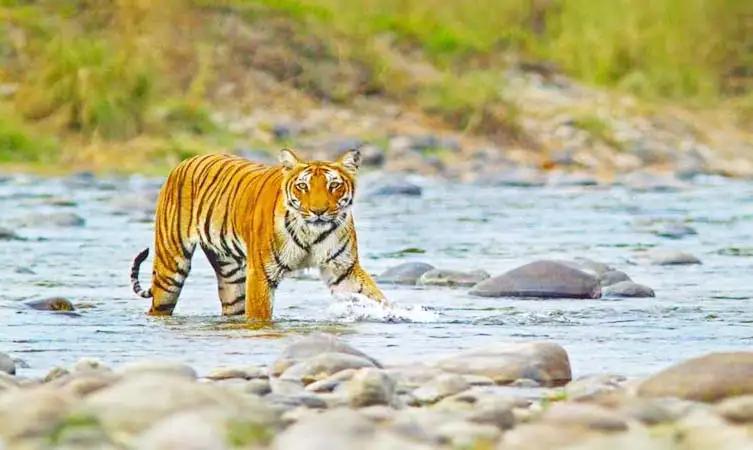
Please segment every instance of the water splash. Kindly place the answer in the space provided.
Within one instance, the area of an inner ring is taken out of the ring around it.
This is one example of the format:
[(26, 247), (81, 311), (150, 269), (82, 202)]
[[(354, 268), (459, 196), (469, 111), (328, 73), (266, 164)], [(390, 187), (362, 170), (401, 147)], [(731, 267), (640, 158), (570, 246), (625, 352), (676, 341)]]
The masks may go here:
[(390, 303), (382, 304), (376, 302), (361, 294), (336, 295), (334, 301), (328, 309), (328, 314), (334, 319), (346, 322), (390, 322), (397, 323), (401, 322), (426, 323), (439, 321), (439, 315), (434, 311), (419, 305), (398, 305)]

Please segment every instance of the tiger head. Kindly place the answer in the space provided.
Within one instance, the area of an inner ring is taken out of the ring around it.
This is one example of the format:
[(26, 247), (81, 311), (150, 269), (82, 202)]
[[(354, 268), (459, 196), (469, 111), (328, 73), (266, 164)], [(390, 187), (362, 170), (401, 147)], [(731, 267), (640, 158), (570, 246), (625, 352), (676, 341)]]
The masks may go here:
[(285, 204), (288, 210), (299, 215), (308, 225), (318, 227), (327, 227), (334, 223), (344, 220), (353, 201), (355, 190), (355, 182), (360, 160), (360, 153), (357, 149), (348, 151), (337, 160), (333, 162), (325, 161), (305, 161), (300, 159), (290, 149), (283, 149), (280, 153), (280, 161), (283, 171), (283, 192)]

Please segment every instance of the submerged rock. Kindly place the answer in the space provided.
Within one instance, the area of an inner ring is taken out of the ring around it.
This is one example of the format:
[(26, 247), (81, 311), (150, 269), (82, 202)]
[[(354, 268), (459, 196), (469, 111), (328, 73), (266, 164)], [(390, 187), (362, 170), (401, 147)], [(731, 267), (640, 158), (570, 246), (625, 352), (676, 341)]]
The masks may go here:
[(688, 253), (679, 250), (659, 249), (655, 249), (648, 252), (646, 256), (651, 264), (658, 265), (686, 265), (701, 264), (701, 261), (696, 257)]
[(400, 177), (395, 176), (391, 176), (372, 181), (365, 189), (364, 194), (367, 197), (393, 196), (397, 195), (408, 196), (420, 196), (423, 188)]
[(17, 241), (24, 240), (24, 238), (20, 237), (16, 232), (10, 229), (2, 227), (0, 227), (0, 241)]
[(658, 236), (664, 237), (672, 239), (680, 239), (689, 236), (698, 234), (695, 229), (687, 225), (676, 223), (668, 223), (662, 225), (658, 228), (654, 230), (654, 234)]
[(638, 395), (645, 397), (676, 397), (684, 399), (705, 402), (714, 402), (725, 398), (753, 393), (753, 352), (734, 352), (730, 353), (713, 353), (677, 364), (643, 381), (638, 388)]
[(560, 345), (549, 342), (527, 342), (523, 343), (500, 343), (478, 349), (466, 351), (439, 361), (436, 365), (441, 369), (451, 373), (480, 375), (489, 377), (499, 384), (509, 384), (520, 378), (528, 378), (547, 386), (566, 384), (571, 380), (571, 372), (569, 360), (567, 353)]
[(604, 292), (604, 297), (625, 297), (640, 298), (655, 297), (655, 293), (650, 287), (629, 281), (621, 281), (607, 287)]
[(11, 375), (15, 375), (16, 371), (16, 365), (14, 360), (8, 355), (4, 353), (0, 352), (0, 371)]
[(469, 293), (473, 295), (488, 297), (529, 297), (552, 298), (599, 298), (601, 294), (601, 289), (597, 278), (584, 272), (557, 261), (541, 260), (523, 266), (508, 272), (502, 275), (490, 278), (474, 286)]
[(378, 281), (383, 283), (400, 284), (415, 285), (421, 276), (433, 269), (435, 267), (427, 263), (419, 262), (406, 262), (390, 268), (388, 269), (378, 277)]
[(609, 270), (601, 275), (599, 278), (600, 285), (603, 287), (610, 286), (617, 283), (627, 281), (632, 281), (630, 277), (624, 272), (617, 270)]
[(417, 283), (418, 285), (433, 286), (462, 286), (469, 287), (491, 277), (486, 271), (480, 270), (475, 270), (466, 272), (462, 271), (441, 269), (432, 269), (422, 274)]
[(55, 212), (51, 213), (35, 213), (29, 214), (17, 220), (19, 226), (23, 227), (42, 228), (54, 228), (77, 227), (83, 227), (86, 223), (84, 219), (75, 213), (69, 212)]
[(25, 305), (35, 310), (48, 311), (64, 311), (68, 312), (75, 311), (75, 308), (71, 301), (62, 297), (52, 297), (52, 298), (33, 300), (25, 302)]

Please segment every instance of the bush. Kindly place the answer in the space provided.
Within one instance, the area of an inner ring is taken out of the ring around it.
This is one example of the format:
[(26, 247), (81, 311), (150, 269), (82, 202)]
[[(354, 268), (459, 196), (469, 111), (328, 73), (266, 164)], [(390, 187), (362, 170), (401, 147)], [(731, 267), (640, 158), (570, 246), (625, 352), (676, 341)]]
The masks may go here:
[(16, 95), (17, 105), (27, 118), (38, 120), (58, 115), (63, 125), (70, 130), (114, 139), (133, 137), (142, 130), (149, 105), (152, 99), (153, 75), (147, 62), (136, 52), (111, 45), (109, 41), (92, 37), (82, 38), (73, 39), (57, 38), (47, 46), (41, 65), (29, 78)]

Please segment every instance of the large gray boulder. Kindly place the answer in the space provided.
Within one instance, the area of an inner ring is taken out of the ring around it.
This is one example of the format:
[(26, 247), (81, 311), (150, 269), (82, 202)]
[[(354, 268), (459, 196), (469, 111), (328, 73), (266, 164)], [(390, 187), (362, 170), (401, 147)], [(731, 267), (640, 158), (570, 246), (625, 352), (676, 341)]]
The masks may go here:
[(498, 276), (487, 279), (474, 286), (470, 291), (471, 295), (487, 297), (528, 297), (551, 298), (600, 298), (601, 290), (598, 278), (561, 262), (545, 260), (530, 263)]

